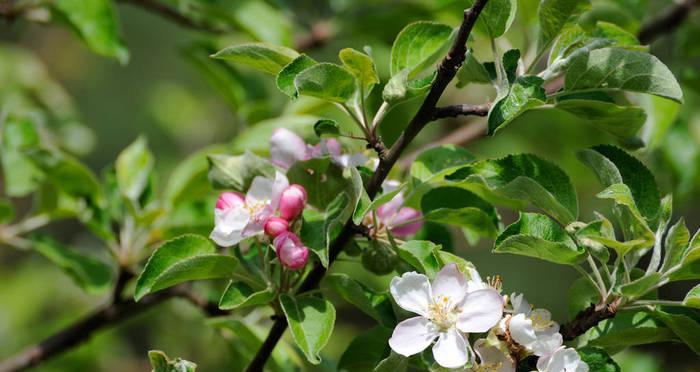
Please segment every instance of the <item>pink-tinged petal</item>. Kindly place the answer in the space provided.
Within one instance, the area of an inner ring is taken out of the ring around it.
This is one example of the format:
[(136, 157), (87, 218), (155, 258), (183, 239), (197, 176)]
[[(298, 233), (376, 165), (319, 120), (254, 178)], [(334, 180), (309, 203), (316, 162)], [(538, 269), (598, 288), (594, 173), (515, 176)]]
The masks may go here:
[(429, 346), (438, 334), (429, 319), (419, 316), (404, 320), (397, 325), (389, 341), (389, 345), (394, 352), (404, 356), (410, 356), (419, 353)]
[(406, 310), (420, 315), (427, 316), (428, 312), (428, 307), (431, 301), (431, 289), (429, 281), (425, 275), (414, 272), (408, 272), (399, 277), (394, 277), (390, 284), (390, 291), (396, 303), (402, 308)]
[(537, 340), (537, 336), (535, 333), (531, 319), (527, 318), (524, 314), (517, 314), (513, 316), (508, 324), (508, 329), (514, 341), (523, 346), (529, 349), (533, 343)]
[(444, 266), (437, 274), (431, 285), (432, 293), (432, 298), (436, 298), (439, 296), (443, 296), (449, 298), (450, 303), (456, 305), (461, 304), (462, 301), (467, 292), (467, 282), (464, 274), (459, 269), (456, 264), (452, 263)]
[(306, 203), (307, 195), (303, 186), (294, 184), (289, 186), (288, 188), (283, 191), (279, 203), (279, 209), (281, 217), (289, 221), (293, 220), (300, 215), (303, 211)]
[(264, 230), (264, 226), (267, 221), (272, 215), (274, 210), (268, 205), (261, 209), (256, 212), (250, 219), (247, 225), (243, 230), (242, 235), (245, 237), (256, 235), (262, 233)]
[(242, 231), (249, 222), (250, 218), (249, 214), (243, 209), (231, 209), (224, 211), (225, 210), (215, 209), (215, 226), (210, 235), (210, 238), (218, 245), (224, 247), (230, 247), (240, 242), (244, 238)]
[(330, 138), (328, 139), (322, 139), (319, 145), (323, 154), (327, 154), (332, 157), (336, 157), (340, 156), (342, 151), (340, 142), (334, 138)]
[(303, 139), (291, 131), (284, 128), (279, 128), (274, 130), (270, 139), (270, 158), (272, 163), (284, 169), (288, 169), (294, 162), (306, 159), (307, 146)]
[(462, 312), (458, 315), (457, 328), (463, 332), (468, 333), (479, 333), (487, 331), (500, 322), (503, 312), (503, 300), (499, 293), (493, 289), (484, 289), (468, 293), (465, 297), (461, 307)]
[(283, 232), (274, 239), (273, 243), (278, 257), (282, 265), (292, 270), (302, 269), (306, 264), (308, 260), (308, 255), (309, 251), (308, 248), (304, 247), (297, 235), (290, 232)]
[(391, 223), (391, 232), (398, 237), (406, 237), (415, 234), (423, 226), (422, 213), (412, 208), (404, 207), (400, 209)]
[(270, 203), (272, 199), (273, 189), (274, 180), (264, 177), (260, 176), (256, 176), (253, 180), (247, 192), (245, 199), (246, 204), (250, 206), (262, 203)]
[(397, 195), (393, 197), (390, 201), (384, 204), (377, 208), (377, 218), (387, 223), (393, 219), (400, 209), (404, 202), (404, 198), (402, 193), (398, 193)]
[(242, 194), (234, 192), (225, 192), (221, 194), (217, 200), (215, 208), (221, 210), (225, 211), (232, 208), (241, 208), (245, 205), (244, 197)]
[(469, 360), (469, 355), (468, 344), (462, 335), (455, 328), (451, 328), (446, 332), (440, 333), (438, 340), (432, 348), (434, 359), (439, 365), (445, 368), (458, 368), (464, 366)]
[(289, 182), (286, 176), (280, 172), (276, 172), (274, 182), (273, 180), (272, 189), (270, 200), (270, 204), (273, 210), (273, 211), (277, 209), (279, 204), (279, 201), (283, 192), (289, 187)]
[(271, 237), (276, 237), (284, 232), (288, 231), (289, 225), (288, 221), (282, 218), (278, 217), (271, 217), (267, 219), (264, 225), (264, 230), (267, 235)]

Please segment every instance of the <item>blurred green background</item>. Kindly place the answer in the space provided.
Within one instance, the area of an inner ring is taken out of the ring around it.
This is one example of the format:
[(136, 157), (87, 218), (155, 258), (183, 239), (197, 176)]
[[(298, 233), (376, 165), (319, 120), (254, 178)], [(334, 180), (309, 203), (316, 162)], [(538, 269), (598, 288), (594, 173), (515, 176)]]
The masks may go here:
[[(257, 39), (287, 43), (307, 41), (313, 33), (323, 36), (305, 51), (317, 60), (335, 61), (339, 48), (370, 46), (381, 76), (386, 81), (389, 49), (396, 34), (408, 23), (425, 19), (457, 24), (466, 1), (317, 0), (273, 1), (210, 1), (220, 6), (220, 24), (233, 24), (235, 30), (216, 36), (177, 25), (161, 15), (132, 4), (117, 3), (121, 33), (130, 55), (127, 65), (91, 52), (70, 30), (54, 23), (43, 24), (19, 20), (0, 23), (0, 86), (13, 76), (11, 56), (20, 58), (20, 65), (40, 64), (73, 102), (75, 117), (92, 131), (70, 133), (83, 160), (98, 172), (113, 161), (119, 152), (141, 134), (145, 134), (154, 153), (160, 182), (185, 155), (212, 143), (233, 143), (234, 148), (265, 148), (266, 137), (236, 137), (244, 128), (273, 117), (286, 124), (302, 115), (340, 115), (335, 109), (306, 98), (291, 103), (276, 90), (272, 82), (256, 72), (216, 62), (206, 57), (219, 47), (246, 40)], [(237, 360), (229, 344), (237, 342), (232, 332), (211, 327), (199, 310), (180, 300), (173, 300), (117, 327), (98, 333), (88, 342), (40, 366), (37, 371), (148, 371), (147, 350), (158, 349), (196, 362), (202, 371), (236, 370)], [(655, 40), (650, 50), (672, 69), (684, 87), (685, 103), (679, 110), (664, 110), (643, 131), (652, 146), (636, 153), (653, 169), (664, 194), (673, 192), (676, 216), (684, 215), (692, 232), (700, 228), (700, 48), (700, 12), (695, 11), (676, 31)], [(57, 268), (39, 255), (0, 247), (0, 359), (18, 351), (90, 312), (104, 301), (104, 297), (87, 295)], [(574, 178), (583, 219), (592, 218), (592, 211), (610, 207), (593, 196), (601, 189), (591, 173), (575, 160), (574, 151), (591, 145), (615, 140), (600, 131), (565, 122), (532, 122), (509, 127), (492, 138), (477, 138), (465, 146), (479, 157), (498, 157), (509, 153), (532, 152), (557, 163)], [(577, 274), (573, 269), (519, 256), (490, 254), (490, 240), (472, 246), (454, 232), (452, 244), (456, 252), (474, 263), (483, 276), (501, 274), (506, 292), (523, 292), (534, 305), (551, 309), (556, 319), (567, 320), (566, 291)], [(625, 371), (700, 371), (700, 361), (684, 344), (660, 344), (623, 351), (615, 356)], [(595, 1), (591, 19), (610, 19), (634, 32), (668, 3), (667, 1)], [(331, 369), (355, 334), (374, 325), (370, 319), (348, 307), (340, 307), (335, 332), (323, 355), (328, 364), (318, 368)], [(536, 0), (522, 0), (516, 24), (498, 43), (519, 47), (532, 44)], [(65, 242), (101, 253), (94, 239), (75, 222), (63, 221), (45, 228)], [(455, 132), (475, 119), (455, 119), (431, 124), (412, 149), (416, 149)], [(446, 103), (482, 103), (496, 95), (489, 88), (471, 86), (464, 90), (451, 89), (442, 100)], [(391, 112), (382, 133), (387, 140), (393, 140), (419, 103), (412, 101)], [(664, 287), (659, 297), (678, 300), (695, 284), (682, 282)], [(334, 269), (362, 272), (360, 265), (342, 259)], [(197, 0), (163, 2), (174, 9), (185, 10)], [(275, 13), (272, 18), (255, 7), (258, 2)], [(515, 213), (503, 209), (504, 223), (514, 220)], [(379, 289), (387, 284), (389, 275), (372, 284)], [(484, 40), (476, 40), (472, 47), (479, 53)], [(302, 124), (309, 128), (315, 120), (302, 117)], [(381, 89), (377, 88), (372, 96), (376, 105)], [(19, 200), (20, 207), (30, 201)]]

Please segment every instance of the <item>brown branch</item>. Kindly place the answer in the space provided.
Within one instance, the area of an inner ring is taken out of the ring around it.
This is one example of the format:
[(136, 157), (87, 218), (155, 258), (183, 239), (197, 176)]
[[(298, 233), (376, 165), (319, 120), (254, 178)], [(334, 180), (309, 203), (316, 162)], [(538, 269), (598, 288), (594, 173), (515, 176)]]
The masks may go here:
[(435, 120), (443, 118), (463, 116), (479, 116), (483, 117), (488, 115), (491, 105), (490, 103), (480, 105), (460, 104), (447, 106), (443, 107), (438, 107), (434, 110), (432, 119)]
[[(467, 39), (478, 17), (488, 0), (476, 0), (472, 8), (465, 10), (463, 19), (454, 42), (450, 50), (438, 67), (436, 77), (430, 90), (419, 109), (400, 136), (388, 152), (385, 158), (381, 160), (366, 189), (370, 198), (374, 198), (391, 169), (405, 149), (426, 124), (433, 120), (437, 102), (463, 62), (465, 57)], [(266, 339), (254, 358), (245, 370), (254, 372), (262, 371), (273, 350), (285, 331), (287, 326), (286, 320), (281, 317), (276, 319)], [(356, 228), (351, 219), (346, 224), (330, 248), (329, 257), (329, 264), (334, 261), (356, 231)], [(317, 288), (326, 271), (326, 269), (318, 263), (309, 274), (300, 287), (298, 293), (302, 293)]]
[(648, 44), (664, 34), (672, 33), (676, 29), (682, 24), (684, 20), (688, 18), (693, 8), (700, 6), (700, 0), (681, 0), (666, 10), (660, 15), (644, 24), (639, 31), (638, 36), (639, 41), (644, 44)]
[(564, 324), (560, 327), (560, 331), (565, 341), (570, 341), (583, 334), (590, 329), (594, 327), (603, 320), (612, 318), (616, 315), (619, 304), (619, 299), (609, 304), (600, 306), (592, 305), (586, 309), (578, 313), (574, 319), (568, 323)]

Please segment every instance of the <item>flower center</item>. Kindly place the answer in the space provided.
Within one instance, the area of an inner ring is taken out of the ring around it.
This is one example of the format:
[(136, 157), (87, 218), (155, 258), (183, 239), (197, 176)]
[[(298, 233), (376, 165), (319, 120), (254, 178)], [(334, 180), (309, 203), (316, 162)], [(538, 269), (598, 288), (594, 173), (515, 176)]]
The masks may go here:
[(548, 329), (553, 323), (553, 321), (544, 317), (542, 314), (536, 312), (531, 314), (530, 318), (532, 322), (533, 328), (536, 331), (542, 331)]
[(475, 372), (498, 372), (502, 366), (503, 362), (499, 362), (495, 363), (486, 363), (480, 364), (476, 366)]
[(433, 299), (433, 301), (428, 308), (429, 318), (442, 332), (454, 326), (457, 319), (457, 315), (461, 312), (460, 308), (451, 303), (450, 298), (446, 296), (440, 295)]
[(258, 214), (269, 204), (269, 200), (262, 200), (257, 202), (247, 203), (244, 205), (244, 209), (247, 210), (251, 217), (255, 219)]

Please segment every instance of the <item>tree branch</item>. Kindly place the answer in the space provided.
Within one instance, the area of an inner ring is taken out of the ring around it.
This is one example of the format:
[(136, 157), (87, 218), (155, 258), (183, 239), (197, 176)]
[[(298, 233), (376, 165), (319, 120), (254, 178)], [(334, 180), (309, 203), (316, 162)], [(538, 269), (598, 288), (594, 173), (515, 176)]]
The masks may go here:
[[(427, 123), (434, 120), (437, 102), (463, 62), (465, 57), (467, 40), (478, 17), (488, 0), (476, 0), (472, 8), (465, 10), (463, 19), (454, 42), (448, 53), (438, 66), (435, 80), (421, 106), (395, 143), (387, 153), (385, 158), (381, 159), (377, 168), (366, 188), (369, 197), (374, 198), (380, 189), (381, 185), (404, 150)], [(256, 355), (249, 365), (246, 370), (250, 372), (263, 371), (264, 366), (287, 327), (286, 319), (280, 318), (276, 319), (266, 339)], [(346, 224), (330, 248), (329, 257), (329, 264), (334, 261), (356, 231), (356, 228), (351, 219)], [(326, 271), (322, 265), (317, 264), (308, 275), (300, 287), (298, 293), (302, 293), (314, 289), (318, 286)]]
[(479, 116), (483, 117), (488, 115), (491, 105), (490, 103), (480, 105), (460, 104), (441, 107), (435, 108), (432, 119), (435, 120), (443, 118), (463, 116)]
[(619, 304), (619, 299), (607, 304), (600, 306), (592, 305), (586, 309), (578, 313), (574, 319), (568, 323), (564, 324), (560, 327), (560, 332), (565, 341), (570, 341), (583, 334), (590, 329), (594, 327), (603, 320), (612, 318), (616, 315)]
[(684, 20), (688, 18), (693, 8), (700, 6), (700, 0), (681, 0), (665, 11), (660, 15), (644, 24), (641, 28), (638, 34), (638, 39), (642, 44), (646, 44), (650, 43), (659, 37), (665, 34), (671, 33), (682, 24)]

